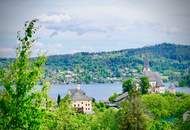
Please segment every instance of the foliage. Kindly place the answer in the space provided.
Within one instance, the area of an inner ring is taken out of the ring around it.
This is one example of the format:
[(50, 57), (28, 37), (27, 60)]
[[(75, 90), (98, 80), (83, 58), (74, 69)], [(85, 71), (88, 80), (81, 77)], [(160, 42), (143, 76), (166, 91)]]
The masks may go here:
[[(119, 129), (140, 130), (150, 129), (151, 130), (184, 130), (189, 129), (190, 125), (189, 120), (185, 121), (182, 120), (183, 113), (190, 109), (190, 95), (178, 93), (174, 94), (167, 93), (162, 95), (156, 94), (147, 94), (148, 84), (148, 80), (145, 78), (141, 78), (141, 82), (140, 84), (143, 95), (140, 95), (132, 79), (126, 80), (123, 84), (123, 90), (129, 92), (129, 99), (121, 104), (121, 108), (117, 110), (107, 106), (102, 102), (97, 102), (93, 101), (93, 114), (78, 113), (72, 106), (71, 98), (67, 95), (61, 101), (61, 96), (58, 94), (57, 102), (51, 101), (48, 97), (47, 92), (49, 84), (44, 79), (44, 66), (46, 59), (43, 55), (36, 58), (30, 59), (31, 48), (35, 40), (34, 35), (36, 31), (37, 27), (35, 26), (36, 20), (33, 20), (25, 24), (24, 32), (24, 36), (18, 35), (19, 45), (17, 49), (17, 55), (15, 60), (13, 59), (7, 60), (3, 59), (0, 65), (1, 66), (0, 75), (0, 85), (3, 87), (0, 90), (0, 129), (17, 130), (27, 129), (52, 130), (115, 130)], [(188, 67), (189, 63), (190, 55), (186, 55), (189, 46), (182, 46), (167, 44), (156, 45), (157, 48), (151, 47), (146, 47), (142, 49), (137, 49), (125, 50), (117, 52), (103, 53), (78, 53), (73, 55), (61, 56), (55, 56), (55, 59), (51, 57), (46, 66), (48, 68), (53, 72), (57, 73), (61, 69), (68, 68), (75, 72), (80, 74), (75, 77), (77, 83), (81, 81), (77, 76), (81, 76), (82, 81), (89, 82), (92, 80), (99, 82), (105, 82), (105, 78), (109, 77), (128, 77), (122, 74), (128, 72), (126, 64), (129, 69), (132, 66), (137, 67), (136, 69), (139, 73), (142, 68), (138, 66), (143, 62), (139, 56), (145, 52), (158, 55), (161, 57), (153, 58), (151, 64), (160, 63), (167, 61), (166, 67), (172, 63), (172, 67), (176, 68), (182, 73), (185, 67)], [(110, 101), (113, 101), (118, 95), (114, 94), (110, 97)], [(55, 78), (65, 78), (65, 72)], [(43, 83), (43, 86), (39, 91), (38, 84)], [(52, 76), (47, 69), (45, 75)], [(161, 63), (160, 68), (153, 68), (158, 69), (165, 67)], [(169, 55), (170, 49), (175, 51), (170, 54)], [(9, 67), (2, 67), (6, 64), (9, 64)], [(157, 61), (161, 58), (162, 62)], [(166, 49), (167, 51), (161, 52)], [(56, 62), (53, 62), (56, 58)], [(180, 66), (178, 63), (180, 60)], [(183, 79), (188, 80), (188, 78)]]
[(98, 111), (103, 112), (104, 111), (108, 108), (104, 103), (100, 101), (101, 102), (95, 102), (94, 105), (94, 111)]
[(161, 95), (157, 94), (150, 94), (146, 95), (143, 95), (143, 103), (147, 106), (148, 110), (152, 113), (153, 119), (154, 119), (151, 125), (151, 129), (161, 130), (164, 129), (168, 130), (169, 129), (174, 130), (172, 129), (177, 129), (181, 130), (182, 127), (186, 127), (187, 128), (188, 124), (187, 122), (183, 122), (182, 119), (182, 117), (183, 113), (190, 109), (190, 95), (184, 94), (180, 94), (176, 95), (172, 94), (165, 94)]
[(128, 92), (133, 89), (134, 83), (133, 84), (133, 79), (130, 78), (130, 79), (124, 81), (122, 85), (123, 91), (124, 92)]
[(149, 79), (146, 77), (141, 77), (140, 80), (141, 93), (144, 94), (148, 93), (148, 89), (150, 88)]
[(170, 105), (168, 101), (162, 96), (157, 94), (151, 94), (149, 95), (144, 95), (143, 98), (144, 103), (146, 104), (149, 109), (150, 107), (150, 111), (154, 114), (155, 118), (160, 118), (164, 117), (163, 118), (168, 116), (170, 113), (171, 112), (166, 110), (169, 110)]
[[(89, 53), (85, 52), (77, 53), (69, 55), (61, 55), (49, 56), (46, 65), (46, 78), (51, 80), (54, 83), (64, 83), (67, 81), (64, 72), (71, 71), (77, 75), (73, 77), (75, 79), (71, 82), (89, 83), (94, 82), (101, 83), (108, 82), (121, 81), (124, 79), (129, 78), (133, 76), (139, 75), (142, 70), (143, 66), (143, 57), (146, 56), (150, 63), (150, 66), (153, 71), (157, 71), (161, 73), (165, 77), (165, 81), (171, 81), (175, 82), (184, 79), (181, 77), (190, 67), (190, 46), (186, 45), (180, 45), (165, 43), (158, 45), (140, 48), (134, 49), (129, 49), (118, 51), (107, 52), (97, 53)], [(5, 59), (1, 58), (0, 61), (0, 66), (5, 66), (14, 59)]]
[(92, 130), (116, 130), (118, 129), (118, 125), (117, 125), (118, 123), (116, 119), (117, 115), (117, 111), (109, 108), (105, 110), (106, 111), (100, 112), (100, 111), (95, 113), (97, 114), (93, 116), (93, 123), (91, 127)]
[(177, 130), (189, 130), (190, 126), (190, 121), (189, 120), (184, 122), (182, 119), (178, 119), (176, 125), (175, 123), (175, 128), (176, 126)]
[(146, 130), (148, 128), (148, 124), (150, 120), (150, 117), (149, 117), (145, 108), (141, 100), (141, 98), (140, 94), (136, 88), (135, 86), (129, 94), (129, 98), (127, 104), (125, 104), (121, 107), (123, 107), (120, 112), (121, 113), (120, 122), (119, 128), (125, 130), (127, 129), (132, 130)]
[(109, 101), (112, 102), (114, 102), (114, 98), (115, 99), (120, 95), (116, 93), (113, 93), (112, 96), (109, 97)]
[(0, 129), (12, 129), (16, 130), (27, 129), (41, 129), (43, 123), (44, 123), (46, 112), (48, 106), (47, 89), (48, 85), (45, 83), (41, 91), (35, 90), (38, 83), (42, 81), (43, 75), (43, 66), (45, 63), (46, 58), (42, 55), (34, 60), (30, 60), (30, 56), (31, 52), (30, 50), (32, 46), (33, 42), (35, 42), (34, 34), (35, 34), (37, 28), (35, 24), (37, 20), (33, 20), (30, 22), (26, 22), (24, 29), (25, 31), (23, 36), (18, 32), (19, 47), (17, 49), (17, 53), (16, 60), (8, 68), (1, 70), (0, 81), (3, 87), (0, 98)]
[(190, 87), (190, 71), (186, 72), (188, 73), (183, 74), (183, 75), (180, 81), (179, 82), (179, 86), (184, 87), (184, 86), (189, 87)]
[[(71, 100), (69, 96), (67, 96), (60, 102), (60, 106), (56, 109), (55, 113), (54, 122), (53, 128), (52, 126), (50, 127), (56, 130), (64, 129), (65, 130), (77, 130), (75, 129), (81, 130), (85, 129), (88, 130), (87, 122), (90, 122), (87, 120), (90, 120), (90, 116), (88, 119), (88, 116), (80, 113), (77, 113), (71, 105)], [(84, 122), (86, 123), (83, 123)]]
[(172, 123), (162, 120), (153, 120), (151, 125), (150, 126), (150, 130), (173, 130), (172, 125)]
[(59, 106), (61, 101), (61, 97), (59, 93), (57, 99), (57, 105)]
[(185, 94), (181, 95), (182, 96), (178, 96), (167, 94), (163, 95), (153, 94), (149, 94), (147, 95), (143, 95), (143, 101), (153, 114), (154, 114), (155, 118), (166, 118), (172, 116), (181, 116), (184, 112), (190, 108), (190, 103), (189, 105), (190, 100), (190, 96)]
[[(61, 99), (60, 105), (55, 111), (54, 115), (49, 118), (50, 121), (48, 122), (53, 122), (48, 124), (48, 129), (57, 130), (63, 129), (66, 130), (103, 130), (101, 129), (108, 130), (116, 130), (117, 128), (117, 123), (115, 118), (116, 118), (117, 111), (114, 111), (116, 110), (106, 108), (104, 104), (102, 103), (97, 103), (97, 107), (98, 105), (100, 106), (96, 109), (96, 105), (95, 108), (95, 113), (93, 114), (91, 114), (77, 113), (74, 108), (71, 107), (71, 100), (69, 96), (66, 96), (62, 101)], [(98, 108), (100, 108), (101, 106), (101, 109)]]

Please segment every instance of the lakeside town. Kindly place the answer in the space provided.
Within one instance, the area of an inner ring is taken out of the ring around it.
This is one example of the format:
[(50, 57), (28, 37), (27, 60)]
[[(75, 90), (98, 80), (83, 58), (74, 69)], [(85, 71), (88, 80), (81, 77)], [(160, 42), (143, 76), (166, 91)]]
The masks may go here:
[[(164, 86), (164, 84), (161, 76), (158, 72), (154, 72), (150, 69), (148, 60), (145, 60), (144, 63), (144, 68), (143, 68), (141, 77), (143, 77), (143, 76), (148, 78), (148, 82), (150, 86), (148, 89), (148, 93), (158, 93), (156, 94), (170, 93), (175, 94), (176, 92), (176, 87), (174, 84), (170, 84), (170, 86), (168, 87)], [(91, 113), (93, 112), (92, 105), (92, 101), (93, 97), (88, 97), (82, 89), (81, 91), (80, 84), (77, 84), (75, 89), (69, 89), (67, 94), (71, 96), (72, 104), (72, 106), (77, 109), (78, 112)], [(112, 102), (108, 101), (103, 102), (110, 107), (118, 108), (121, 103), (122, 102), (127, 100), (128, 96), (128, 91), (123, 93), (122, 93), (112, 99)], [(136, 83), (137, 84), (141, 83), (140, 82), (140, 77), (135, 77)], [(72, 73), (68, 73), (69, 75), (69, 79), (72, 79), (71, 76)], [(139, 87), (138, 89), (140, 89)]]
[[(86, 92), (81, 89), (79, 84), (73, 89), (69, 89), (65, 97), (58, 96), (56, 101), (51, 99), (48, 94), (48, 90), (51, 85), (49, 81), (44, 77), (45, 73), (44, 64), (45, 66), (46, 56), (40, 56), (34, 59), (30, 58), (32, 44), (34, 41), (33, 36), (36, 20), (33, 20), (25, 24), (25, 36), (18, 36), (19, 45), (16, 59), (9, 63), (7, 67), (2, 67), (0, 73), (0, 83), (2, 87), (0, 94), (0, 119), (1, 117), (0, 125), (0, 129), (45, 129), (49, 130), (54, 129), (76, 130), (106, 129), (110, 130), (139, 129), (145, 130), (152, 129), (157, 130), (166, 128), (171, 130), (175, 128), (181, 130), (189, 128), (190, 106), (190, 94), (180, 93), (176, 92), (174, 83), (167, 87), (164, 86), (161, 75), (157, 72), (151, 70), (148, 59), (144, 59), (144, 66), (140, 75), (135, 75), (123, 81), (122, 88), (122, 93), (115, 93), (110, 97), (108, 101), (98, 101), (86, 94)], [(37, 90), (39, 82), (42, 84), (42, 88)], [(72, 78), (69, 75), (68, 78)]]
[(54, 1), (48, 0), (44, 0), (40, 1), (36, 0), (2, 0), (0, 3), (0, 111), (0, 130), (190, 130), (190, 36), (189, 26), (190, 20), (189, 10), (190, 0), (185, 0), (181, 1), (177, 0), (161, 0), (157, 1), (145, 0), (141, 1), (131, 0), (105, 0), (101, 1), (97, 0), (58, 0)]

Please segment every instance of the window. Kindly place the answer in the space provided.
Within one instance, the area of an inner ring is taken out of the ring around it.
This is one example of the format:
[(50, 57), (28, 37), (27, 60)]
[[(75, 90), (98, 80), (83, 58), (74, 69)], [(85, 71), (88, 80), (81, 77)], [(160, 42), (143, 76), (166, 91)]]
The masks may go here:
[(74, 107), (76, 107), (76, 104), (74, 104)]
[(83, 102), (80, 103), (83, 104)]
[(86, 109), (87, 111), (87, 108)]
[(87, 104), (86, 105), (87, 107)]
[(90, 108), (87, 109), (90, 110)]
[(90, 106), (90, 104), (87, 105)]
[(78, 103), (78, 108), (80, 106)]

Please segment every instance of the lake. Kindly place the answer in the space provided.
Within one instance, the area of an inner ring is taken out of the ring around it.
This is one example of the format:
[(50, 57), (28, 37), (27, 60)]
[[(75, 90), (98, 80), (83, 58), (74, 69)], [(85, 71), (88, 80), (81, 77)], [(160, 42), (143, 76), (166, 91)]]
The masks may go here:
[[(99, 101), (100, 100), (107, 100), (112, 94), (112, 93), (116, 92), (117, 93), (121, 93), (122, 91), (121, 83), (115, 83), (111, 84), (105, 83), (103, 84), (81, 84), (80, 86), (83, 91), (84, 89), (84, 91), (86, 94), (87, 95), (94, 98)], [(54, 85), (50, 88), (48, 93), (51, 98), (56, 99), (58, 94), (60, 94), (62, 98), (63, 97), (67, 94), (67, 93), (69, 89), (76, 88), (77, 85), (75, 84), (71, 84), (67, 85)]]
[[(99, 101), (100, 100), (108, 100), (108, 99), (112, 94), (113, 93), (121, 93), (122, 91), (122, 84), (120, 83), (104, 83), (100, 84), (81, 84), (81, 89), (85, 91), (87, 95), (94, 98)], [(56, 100), (58, 94), (60, 94), (62, 98), (67, 94), (68, 90), (69, 89), (76, 88), (76, 84), (70, 84), (68, 85), (52, 85), (52, 87), (50, 88), (48, 93), (50, 97)], [(176, 90), (177, 92), (181, 92), (188, 93), (190, 94), (190, 88), (181, 87), (177, 87)]]

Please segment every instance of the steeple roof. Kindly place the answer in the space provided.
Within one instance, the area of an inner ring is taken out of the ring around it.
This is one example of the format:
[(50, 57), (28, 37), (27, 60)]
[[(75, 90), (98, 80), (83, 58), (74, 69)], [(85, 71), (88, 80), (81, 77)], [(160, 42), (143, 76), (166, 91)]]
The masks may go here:
[(144, 59), (144, 66), (143, 71), (150, 71), (149, 65), (149, 61), (146, 59)]
[(75, 101), (89, 101), (93, 99), (89, 97), (85, 94), (85, 92), (80, 89), (76, 89), (78, 88), (74, 89), (69, 89), (69, 93), (71, 97), (72, 100)]

